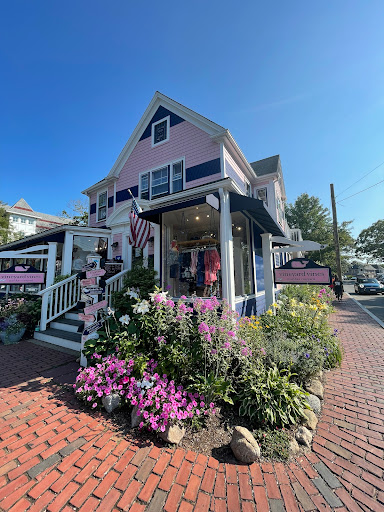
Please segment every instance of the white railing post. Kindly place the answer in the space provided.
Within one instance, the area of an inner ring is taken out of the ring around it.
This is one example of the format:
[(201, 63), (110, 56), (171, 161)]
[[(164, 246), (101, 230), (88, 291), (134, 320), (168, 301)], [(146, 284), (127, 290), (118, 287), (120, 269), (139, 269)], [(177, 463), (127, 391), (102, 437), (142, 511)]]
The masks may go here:
[(50, 293), (44, 293), (42, 297), (41, 313), (40, 326), (40, 331), (45, 331), (47, 327), (47, 322), (48, 306)]
[(48, 242), (48, 247), (49, 245), (48, 252), (47, 266), (46, 281), (46, 288), (50, 287), (54, 282), (56, 266), (57, 244), (56, 242)]
[(272, 244), (272, 235), (268, 233), (261, 234), (262, 242), (262, 250), (263, 260), (264, 274), (265, 296), (265, 305), (267, 311), (275, 301), (274, 290), (273, 263)]

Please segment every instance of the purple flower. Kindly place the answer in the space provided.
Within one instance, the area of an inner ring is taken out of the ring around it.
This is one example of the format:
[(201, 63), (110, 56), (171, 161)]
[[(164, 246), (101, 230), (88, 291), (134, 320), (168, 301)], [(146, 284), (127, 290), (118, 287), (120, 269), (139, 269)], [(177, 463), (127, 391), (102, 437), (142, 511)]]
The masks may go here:
[(217, 354), (217, 350), (216, 349), (212, 349), (211, 352), (212, 356), (213, 355)]
[(309, 353), (305, 353), (305, 358), (308, 358), (306, 359), (310, 358), (310, 354)]

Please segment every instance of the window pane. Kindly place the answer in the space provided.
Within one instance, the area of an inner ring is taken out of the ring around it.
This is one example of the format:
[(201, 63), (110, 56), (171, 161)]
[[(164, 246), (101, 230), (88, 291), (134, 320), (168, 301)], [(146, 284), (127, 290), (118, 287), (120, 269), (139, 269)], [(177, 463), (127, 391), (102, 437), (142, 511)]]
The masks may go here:
[(164, 140), (166, 140), (167, 136), (167, 121), (165, 120), (155, 125), (154, 130), (154, 144), (156, 144)]
[(98, 220), (102, 220), (106, 218), (106, 208), (105, 206), (100, 208), (99, 207), (99, 211)]
[(147, 173), (141, 176), (141, 199), (149, 199), (149, 174)]
[(152, 196), (168, 193), (168, 167), (163, 168), (152, 172)]
[(249, 221), (241, 213), (237, 212), (231, 214), (232, 218), (232, 229), (233, 241), (234, 263), (235, 287), (235, 295), (238, 296), (247, 295), (253, 293), (253, 288), (251, 272), (251, 254), (249, 228)]
[(106, 206), (106, 201), (107, 193), (105, 192), (99, 195), (99, 207)]

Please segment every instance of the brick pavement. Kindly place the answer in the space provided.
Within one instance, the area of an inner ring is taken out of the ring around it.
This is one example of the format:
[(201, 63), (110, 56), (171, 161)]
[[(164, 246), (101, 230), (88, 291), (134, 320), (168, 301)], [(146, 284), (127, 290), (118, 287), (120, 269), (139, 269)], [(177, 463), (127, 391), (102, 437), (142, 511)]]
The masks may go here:
[(188, 512), (192, 511), (233, 512), (333, 511), (341, 512), (384, 512), (384, 331), (347, 296), (332, 318), (332, 323), (340, 330), (345, 352), (344, 362), (341, 368), (327, 374), (324, 405), (311, 453), (300, 457), (290, 464), (270, 463), (247, 465), (222, 464), (213, 458), (180, 449), (141, 444), (127, 435), (123, 436), (102, 414), (89, 413), (78, 408), (72, 394), (60, 385), (71, 381), (74, 365), (71, 356), (25, 342), (12, 346), (0, 346), (0, 510), (9, 512), (72, 511)]

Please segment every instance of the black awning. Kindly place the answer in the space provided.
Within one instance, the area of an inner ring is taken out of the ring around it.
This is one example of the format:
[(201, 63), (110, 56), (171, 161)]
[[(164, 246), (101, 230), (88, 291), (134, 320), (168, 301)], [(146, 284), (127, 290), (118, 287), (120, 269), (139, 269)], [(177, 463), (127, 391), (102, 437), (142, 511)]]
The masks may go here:
[(204, 196), (186, 201), (183, 201), (169, 205), (141, 212), (138, 216), (150, 222), (157, 224), (161, 224), (161, 214), (169, 212), (199, 205), (207, 203), (207, 196)]
[(233, 212), (240, 211), (248, 214), (260, 225), (268, 232), (276, 236), (285, 236), (285, 234), (281, 228), (271, 216), (269, 212), (266, 209), (262, 200), (253, 198), (236, 193), (230, 192), (230, 211)]

